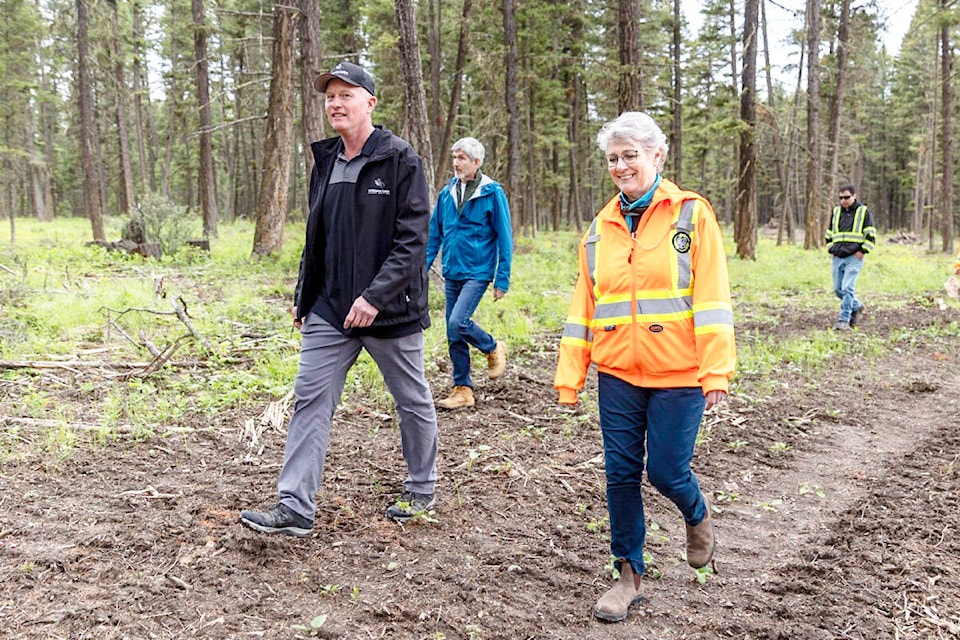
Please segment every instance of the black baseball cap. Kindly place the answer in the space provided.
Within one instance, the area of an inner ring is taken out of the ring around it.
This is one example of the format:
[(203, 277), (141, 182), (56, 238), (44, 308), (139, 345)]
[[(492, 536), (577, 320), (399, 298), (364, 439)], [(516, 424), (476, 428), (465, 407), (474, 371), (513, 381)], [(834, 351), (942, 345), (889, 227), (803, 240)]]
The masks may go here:
[(348, 62), (340, 62), (330, 72), (320, 75), (315, 81), (315, 88), (321, 93), (325, 92), (328, 83), (334, 79), (339, 79), (351, 85), (363, 88), (373, 96), (375, 92), (374, 80), (371, 75), (358, 65)]

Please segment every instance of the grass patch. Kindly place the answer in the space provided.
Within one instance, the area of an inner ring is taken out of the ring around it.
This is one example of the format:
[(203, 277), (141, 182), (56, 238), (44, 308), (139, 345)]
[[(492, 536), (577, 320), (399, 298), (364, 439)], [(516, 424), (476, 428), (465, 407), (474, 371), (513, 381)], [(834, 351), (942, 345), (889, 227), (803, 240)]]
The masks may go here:
[[(246, 221), (220, 225), (209, 254), (185, 250), (155, 261), (86, 245), (90, 232), (88, 220), (70, 218), (44, 224), (32, 219), (17, 219), (17, 243), (0, 236), (0, 360), (9, 361), (150, 362), (147, 342), (161, 349), (175, 343), (180, 346), (171, 360), (191, 366), (168, 367), (145, 379), (111, 376), (97, 370), (70, 371), (10, 369), (0, 372), (1, 418), (14, 417), (0, 431), (0, 459), (33, 448), (68, 456), (81, 432), (106, 442), (120, 434), (149, 439), (174, 429), (227, 429), (288, 393), (297, 370), (300, 336), (292, 327), (289, 313), (301, 251), (303, 222), (288, 224), (282, 254), (260, 260), (250, 258), (255, 225)], [(890, 349), (939, 344), (960, 335), (958, 321), (893, 331), (882, 336), (863, 333), (848, 341), (826, 329), (838, 307), (830, 281), (830, 257), (823, 251), (805, 251), (797, 246), (776, 247), (771, 239), (759, 238), (756, 261), (729, 260), (738, 332), (739, 374), (736, 382), (746, 396), (761, 397), (776, 390), (778, 371), (818, 372), (852, 356), (877, 358)], [(518, 238), (510, 292), (497, 303), (488, 292), (474, 317), (518, 359), (556, 347), (577, 274), (576, 251), (579, 233), (566, 231)], [(917, 304), (939, 305), (942, 285), (954, 258), (914, 247), (881, 243), (857, 284), (871, 309), (900, 309)], [(365, 408), (384, 413), (393, 412), (393, 402), (372, 359), (363, 354), (347, 380), (347, 393), (362, 400)], [(443, 290), (431, 279), (431, 328), (424, 333), (427, 374), (435, 384), (450, 383), (438, 371), (447, 365)], [(823, 324), (777, 340), (768, 331), (785, 312), (823, 316)], [(596, 397), (587, 392), (581, 410), (570, 416), (569, 430), (582, 428), (583, 415), (596, 415)], [(193, 338), (173, 312), (175, 303), (185, 307), (194, 328), (211, 346)], [(107, 237), (118, 237), (125, 220), (108, 218)], [(473, 352), (478, 372), (487, 366), (482, 354)], [(731, 233), (727, 233), (728, 255), (734, 256)]]

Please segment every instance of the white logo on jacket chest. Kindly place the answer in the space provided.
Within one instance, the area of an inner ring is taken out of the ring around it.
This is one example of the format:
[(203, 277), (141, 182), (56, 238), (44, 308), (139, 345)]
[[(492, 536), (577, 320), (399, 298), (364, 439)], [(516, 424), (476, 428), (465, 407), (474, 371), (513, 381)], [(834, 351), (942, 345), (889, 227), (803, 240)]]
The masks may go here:
[(380, 195), (389, 196), (391, 192), (387, 187), (386, 183), (380, 178), (376, 178), (374, 181), (374, 187), (368, 188), (367, 193), (369, 195)]

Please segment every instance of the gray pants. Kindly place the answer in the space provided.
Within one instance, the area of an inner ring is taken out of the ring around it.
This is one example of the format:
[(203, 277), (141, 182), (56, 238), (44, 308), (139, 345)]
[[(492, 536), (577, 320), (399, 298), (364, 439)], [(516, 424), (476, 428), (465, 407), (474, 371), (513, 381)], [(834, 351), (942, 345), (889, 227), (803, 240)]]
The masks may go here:
[(296, 402), (289, 426), (283, 467), (278, 482), (278, 494), (281, 502), (302, 516), (313, 519), (316, 508), (314, 497), (321, 484), (332, 419), (345, 384), (347, 374), (359, 355), (361, 348), (365, 348), (379, 368), (386, 384), (395, 400), (398, 413), (402, 452), (408, 468), (405, 490), (421, 493), (434, 493), (437, 476), (438, 427), (432, 395), (425, 377), (423, 336), (421, 332), (400, 338), (346, 337), (317, 315), (310, 313), (301, 329), (302, 335), (299, 368), (294, 387)]

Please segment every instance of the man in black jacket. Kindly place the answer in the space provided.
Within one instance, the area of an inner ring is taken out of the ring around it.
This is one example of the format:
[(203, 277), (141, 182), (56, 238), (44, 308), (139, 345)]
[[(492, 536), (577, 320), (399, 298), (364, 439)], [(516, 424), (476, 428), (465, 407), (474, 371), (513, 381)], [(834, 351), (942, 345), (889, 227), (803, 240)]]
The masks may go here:
[(428, 190), (420, 159), (409, 144), (386, 129), (371, 122), (376, 102), (373, 78), (360, 66), (344, 61), (315, 81), (316, 89), (325, 95), (326, 117), (339, 136), (311, 144), (316, 163), (310, 182), (310, 210), (293, 311), (294, 323), (302, 332), (300, 363), (295, 385), (296, 404), (289, 426), (284, 463), (278, 482), (279, 504), (266, 511), (241, 511), (241, 523), (261, 532), (305, 536), (311, 532), (316, 506), (313, 498), (321, 484), (331, 422), (349, 371), (363, 347), (377, 364), (394, 399), (399, 413), (402, 451), (409, 470), (403, 493), (386, 511), (388, 517), (401, 523), (434, 507), (438, 429), (432, 396), (424, 372), (423, 330), (429, 326), (425, 250), (430, 212)]
[(825, 234), (828, 252), (832, 255), (832, 276), (835, 294), (841, 301), (839, 316), (833, 326), (834, 330), (847, 331), (856, 325), (864, 304), (856, 296), (855, 285), (863, 265), (865, 255), (875, 248), (875, 230), (873, 217), (868, 208), (857, 199), (855, 187), (851, 184), (845, 184), (839, 188), (839, 204), (833, 210), (829, 226)]

